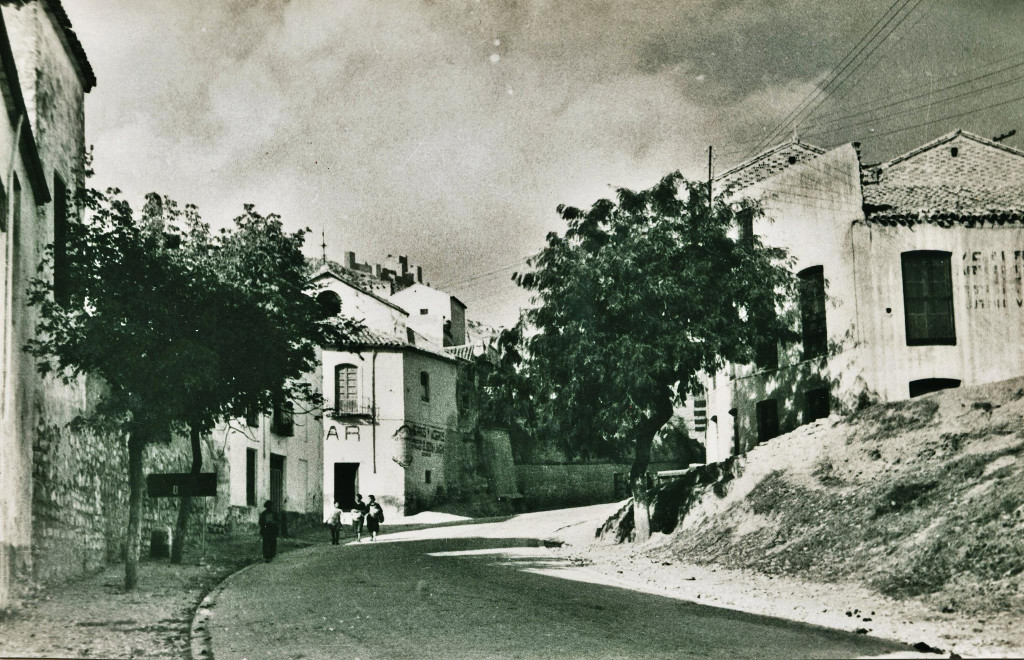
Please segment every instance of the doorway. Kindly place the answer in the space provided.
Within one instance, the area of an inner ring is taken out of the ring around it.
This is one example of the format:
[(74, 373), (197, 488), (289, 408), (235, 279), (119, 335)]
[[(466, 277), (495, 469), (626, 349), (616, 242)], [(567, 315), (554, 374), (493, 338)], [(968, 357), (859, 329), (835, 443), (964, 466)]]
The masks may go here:
[(355, 503), (355, 497), (358, 492), (358, 473), (359, 463), (334, 463), (334, 501), (339, 503), (342, 509), (347, 510), (351, 510)]
[(287, 523), (287, 519), (283, 510), (285, 486), (284, 482), (285, 468), (285, 457), (282, 455), (271, 453), (269, 458), (270, 476), (270, 500), (272, 504), (272, 508), (278, 521), (280, 534), (283, 536), (288, 536)]

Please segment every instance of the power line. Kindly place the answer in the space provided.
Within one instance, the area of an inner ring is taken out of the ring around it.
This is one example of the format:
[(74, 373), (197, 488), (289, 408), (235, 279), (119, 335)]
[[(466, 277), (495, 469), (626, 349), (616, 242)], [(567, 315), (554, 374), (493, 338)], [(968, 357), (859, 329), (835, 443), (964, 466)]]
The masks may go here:
[[(884, 109), (901, 105), (907, 102), (924, 98), (965, 85), (979, 81), (1010, 70), (1024, 66), (1024, 60), (1008, 67), (980, 76), (930, 91), (903, 98), (899, 100), (886, 103), (851, 114), (820, 122), (813, 123), (805, 126), (807, 128), (823, 127), (830, 124), (876, 112)], [(1009, 81), (1004, 81), (991, 86), (969, 91), (966, 94), (973, 94), (998, 85), (1024, 80), (1024, 78), (1016, 78)], [(935, 102), (943, 102), (959, 98), (964, 94), (944, 99)], [(927, 107), (935, 103), (912, 107), (911, 109), (917, 109)]]
[(436, 286), (439, 288), (455, 288), (460, 285), (508, 270), (522, 264), (527, 260), (539, 254), (539, 251), (531, 254), (523, 256), (517, 261), (506, 265), (494, 270), (450, 283), (440, 284)]
[(909, 126), (878, 133), (873, 133), (861, 139), (869, 139), (876, 138), (892, 134), (925, 126), (947, 120), (953, 119), (990, 109), (1003, 106), (1007, 104), (1024, 100), (1024, 95), (977, 108), (970, 109), (962, 112), (946, 116)]
[[(863, 50), (869, 41), (874, 39), (877, 34), (876, 30), (882, 22), (902, 0), (895, 0), (891, 5), (868, 31), (840, 61), (833, 69), (826, 84), (810, 94), (792, 110), (771, 130), (767, 136), (759, 140), (751, 155), (762, 150), (765, 144), (770, 144), (785, 126), (815, 98), (838, 77)], [(903, 0), (904, 4), (894, 13), (893, 17), (909, 4), (910, 0)]]
[[(924, 0), (917, 0), (916, 4), (913, 5), (882, 38), (873, 45), (871, 49), (841, 81), (839, 81), (831, 91), (826, 93), (810, 111), (812, 113), (827, 100), (828, 94), (836, 91), (868, 61), (873, 53), (884, 43), (917, 8)], [(795, 123), (798, 128), (800, 122), (807, 118), (806, 114), (802, 119), (798, 119)]]
[(810, 133), (810, 137), (821, 137), (833, 133), (863, 125), (870, 124), (913, 112), (915, 112), (938, 105), (947, 103), (966, 96), (971, 96), (988, 90), (1005, 86), (1009, 84), (1024, 81), (1024, 77), (1008, 81), (1000, 82), (976, 89), (967, 91), (950, 97), (941, 99), (925, 104), (908, 108), (878, 117), (871, 118), (845, 125), (828, 128), (818, 133)]

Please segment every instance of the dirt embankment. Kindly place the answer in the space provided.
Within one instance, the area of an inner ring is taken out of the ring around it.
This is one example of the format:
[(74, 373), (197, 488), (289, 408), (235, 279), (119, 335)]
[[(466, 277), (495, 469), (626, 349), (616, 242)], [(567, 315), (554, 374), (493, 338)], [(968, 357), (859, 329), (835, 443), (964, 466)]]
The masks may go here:
[[(1024, 378), (989, 385), (947, 391), (907, 401), (874, 406), (845, 418), (834, 417), (800, 428), (753, 450), (746, 458), (706, 468), (659, 488), (651, 514), (652, 530), (668, 535), (638, 549), (651, 557), (750, 571), (769, 576), (790, 577), (822, 584), (847, 584), (865, 588), (885, 599), (917, 602), (933, 612), (982, 620), (991, 616), (1020, 616), (1024, 604)], [(606, 527), (605, 536), (628, 537), (632, 516), (624, 515), (617, 526)]]

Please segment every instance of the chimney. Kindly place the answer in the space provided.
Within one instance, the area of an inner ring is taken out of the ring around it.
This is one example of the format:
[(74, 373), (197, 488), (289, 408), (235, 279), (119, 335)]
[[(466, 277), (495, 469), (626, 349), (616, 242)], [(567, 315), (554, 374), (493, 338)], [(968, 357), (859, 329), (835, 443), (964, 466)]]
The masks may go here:
[(422, 283), (423, 279), (422, 274), (423, 270), (421, 266), (417, 266), (416, 269), (416, 280), (418, 283)]
[(399, 255), (398, 259), (401, 269), (401, 274), (404, 278), (408, 273), (408, 257), (404, 255)]
[(355, 269), (356, 259), (354, 251), (346, 251), (344, 254), (344, 264), (348, 269), (353, 270)]

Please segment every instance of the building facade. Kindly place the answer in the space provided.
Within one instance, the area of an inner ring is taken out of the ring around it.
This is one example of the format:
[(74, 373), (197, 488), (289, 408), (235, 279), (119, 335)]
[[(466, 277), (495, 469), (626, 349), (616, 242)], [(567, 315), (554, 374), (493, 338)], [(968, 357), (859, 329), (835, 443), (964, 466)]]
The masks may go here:
[(984, 138), (957, 131), (885, 163), (862, 167), (856, 146), (847, 144), (827, 152), (801, 143), (783, 144), (720, 176), (718, 185), (733, 185), (732, 194), (761, 199), (766, 215), (740, 231), (753, 231), (764, 243), (789, 249), (799, 280), (799, 297), (790, 312), (802, 338), (748, 365), (735, 365), (707, 379), (708, 420), (706, 438), (708, 461), (721, 460), (798, 426), (838, 411), (847, 411), (872, 402), (898, 400), (949, 387), (996, 381), (1024, 374), (1024, 305), (1020, 279), (1024, 264), (1024, 152)]

